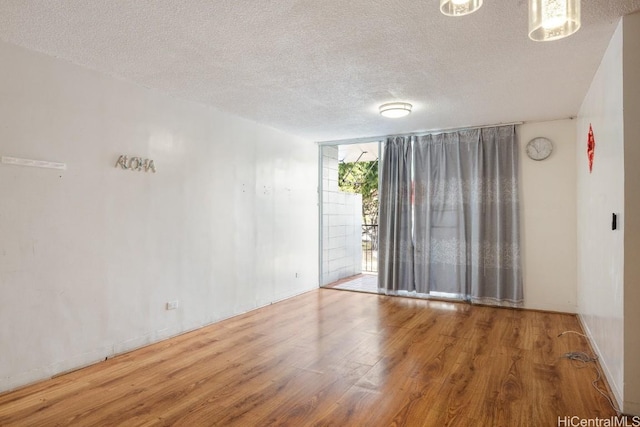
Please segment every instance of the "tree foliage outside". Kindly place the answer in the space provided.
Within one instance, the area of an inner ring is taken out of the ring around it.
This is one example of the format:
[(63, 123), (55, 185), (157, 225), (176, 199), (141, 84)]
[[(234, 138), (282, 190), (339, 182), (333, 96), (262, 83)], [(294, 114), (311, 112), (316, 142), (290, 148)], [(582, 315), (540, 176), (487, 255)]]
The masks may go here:
[(377, 240), (378, 208), (378, 161), (371, 161), (369, 162), (343, 163), (339, 163), (339, 187), (341, 191), (353, 193), (357, 193), (362, 195), (362, 214), (363, 232), (368, 236), (368, 240), (374, 245)]

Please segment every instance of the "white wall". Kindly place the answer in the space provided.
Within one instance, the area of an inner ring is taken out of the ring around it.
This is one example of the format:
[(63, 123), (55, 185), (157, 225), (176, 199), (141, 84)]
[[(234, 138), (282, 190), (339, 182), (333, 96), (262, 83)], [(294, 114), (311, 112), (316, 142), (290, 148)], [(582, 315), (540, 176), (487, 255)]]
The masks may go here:
[(625, 147), (624, 170), (625, 175), (624, 240), (625, 265), (624, 270), (624, 404), (624, 410), (629, 413), (640, 415), (640, 264), (639, 260), (640, 250), (640, 86), (640, 12), (624, 17), (623, 24), (624, 134)]
[[(63, 162), (69, 166), (65, 172), (0, 164), (0, 392), (105, 358), (317, 287), (317, 147), (310, 142), (196, 104), (185, 102), (43, 55), (0, 42), (0, 155)], [(113, 167), (120, 154), (137, 155), (155, 160), (157, 174), (121, 170)], [(179, 299), (180, 307), (174, 311), (165, 311), (165, 302)]]
[(323, 174), (322, 199), (323, 207), (322, 230), (323, 234), (322, 271), (322, 285), (326, 285), (362, 272), (362, 194), (340, 192), (338, 178), (338, 146), (321, 146)]
[[(525, 303), (525, 308), (575, 313), (577, 309), (576, 282), (576, 234), (575, 215), (576, 209), (575, 120), (561, 120), (523, 124), (518, 128), (521, 151), (521, 215), (523, 263)], [(525, 152), (526, 144), (535, 137), (546, 137), (554, 143), (554, 149), (551, 156), (543, 161), (535, 161), (528, 158)]]
[[(622, 28), (621, 24), (613, 36), (581, 107), (577, 123), (578, 237), (578, 302), (581, 319), (591, 338), (618, 401), (622, 401), (624, 377), (623, 363), (624, 359), (623, 347), (624, 247), (624, 232), (627, 215), (621, 216), (621, 230), (611, 231), (611, 213), (622, 214), (625, 210), (625, 191), (623, 97)], [(586, 151), (588, 132), (591, 123), (596, 142), (593, 172), (589, 174)]]

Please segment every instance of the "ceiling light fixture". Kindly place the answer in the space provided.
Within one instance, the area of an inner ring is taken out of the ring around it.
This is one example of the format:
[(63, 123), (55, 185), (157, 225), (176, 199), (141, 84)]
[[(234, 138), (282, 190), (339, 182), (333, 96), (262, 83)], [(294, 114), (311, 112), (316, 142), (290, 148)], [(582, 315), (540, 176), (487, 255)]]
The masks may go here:
[(571, 35), (578, 31), (581, 25), (580, 18), (580, 0), (529, 0), (529, 39), (536, 41), (550, 41), (560, 39)]
[(440, 10), (444, 15), (451, 16), (461, 16), (470, 14), (478, 10), (483, 4), (483, 0), (440, 0)]
[(400, 102), (396, 102), (392, 103), (388, 103), (384, 104), (379, 107), (379, 112), (382, 116), (390, 118), (398, 118), (406, 116), (410, 114), (412, 110), (412, 105), (408, 103)]

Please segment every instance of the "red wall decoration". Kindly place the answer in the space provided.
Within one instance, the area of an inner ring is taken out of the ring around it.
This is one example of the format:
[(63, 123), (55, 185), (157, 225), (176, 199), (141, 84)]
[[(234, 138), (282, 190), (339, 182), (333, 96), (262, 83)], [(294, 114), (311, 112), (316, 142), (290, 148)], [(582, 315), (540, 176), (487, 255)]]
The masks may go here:
[(592, 171), (594, 159), (595, 150), (596, 142), (595, 144), (595, 139), (591, 123), (590, 125), (588, 134), (587, 151), (589, 169), (590, 174)]

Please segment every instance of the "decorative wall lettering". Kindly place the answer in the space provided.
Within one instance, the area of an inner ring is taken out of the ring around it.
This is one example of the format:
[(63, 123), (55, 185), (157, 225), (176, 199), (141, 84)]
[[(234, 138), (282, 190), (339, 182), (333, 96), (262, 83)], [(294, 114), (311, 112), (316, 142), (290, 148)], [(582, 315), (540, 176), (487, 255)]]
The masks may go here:
[(121, 155), (118, 159), (115, 166), (116, 168), (119, 167), (126, 170), (139, 171), (150, 172), (156, 173), (155, 165), (153, 160), (149, 159), (144, 159), (140, 157), (129, 157), (125, 155)]

